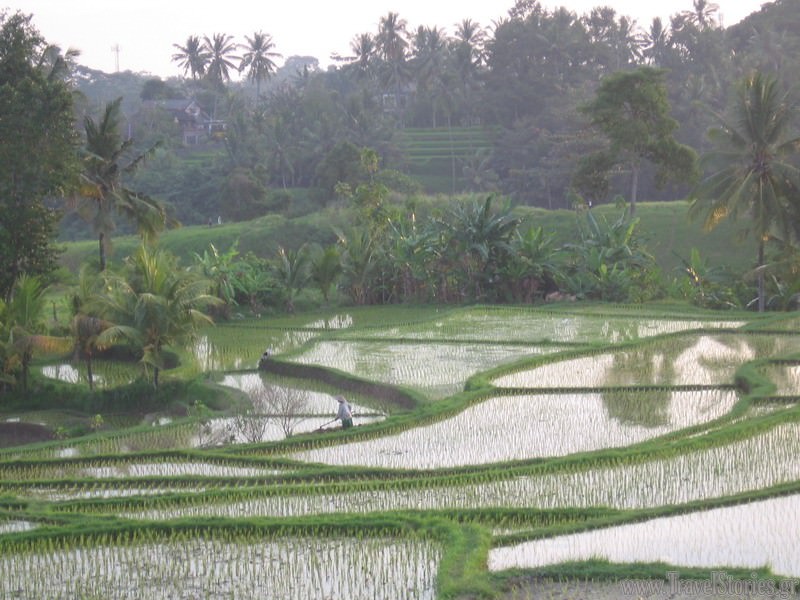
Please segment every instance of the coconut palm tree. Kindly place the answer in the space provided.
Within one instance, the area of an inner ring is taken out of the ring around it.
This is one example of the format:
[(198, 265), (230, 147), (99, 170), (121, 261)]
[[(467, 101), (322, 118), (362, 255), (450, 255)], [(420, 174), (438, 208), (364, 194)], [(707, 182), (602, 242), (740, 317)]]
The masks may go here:
[(381, 248), (380, 241), (367, 227), (352, 227), (348, 233), (335, 229), (342, 250), (341, 254), (342, 274), (342, 288), (356, 305), (364, 305), (370, 302), (377, 294), (374, 285), (380, 261)]
[(93, 314), (92, 300), (97, 294), (102, 293), (102, 280), (90, 266), (85, 264), (81, 268), (78, 275), (78, 284), (76, 289), (69, 298), (72, 317), (70, 324), (70, 330), (72, 341), (73, 359), (76, 361), (82, 359), (86, 364), (87, 379), (90, 389), (94, 389), (93, 372), (93, 358), (96, 353), (104, 348), (96, 340), (102, 332), (113, 324), (109, 322), (99, 318)]
[(205, 74), (210, 57), (209, 53), (198, 36), (190, 35), (183, 46), (176, 44), (172, 44), (179, 52), (172, 55), (172, 61), (178, 62), (179, 67), (182, 67), (184, 74), (189, 73), (193, 80)]
[(276, 64), (272, 59), (281, 57), (282, 55), (272, 51), (275, 46), (271, 36), (260, 31), (254, 33), (252, 38), (245, 36), (247, 44), (240, 47), (245, 50), (239, 68), (239, 72), (247, 70), (247, 79), (256, 83), (256, 97), (259, 98), (261, 82), (270, 78), (276, 72)]
[[(37, 277), (22, 275), (15, 281), (9, 301), (3, 304), (0, 313), (0, 332), (2, 332), (3, 346), (2, 353), (4, 360), (2, 372), (7, 376), (12, 376), (12, 381), (21, 382), (23, 390), (27, 390), (30, 364), (36, 351), (52, 352), (68, 350), (69, 343), (66, 339), (44, 335), (43, 319), (45, 303), (45, 289)], [(6, 376), (5, 382), (10, 381)]]
[(353, 65), (357, 78), (360, 79), (366, 78), (371, 73), (374, 60), (377, 51), (375, 38), (370, 33), (363, 33), (354, 37), (350, 44), (351, 56), (341, 59), (348, 62), (349, 65)]
[(407, 78), (406, 59), (406, 53), (408, 46), (407, 23), (404, 19), (400, 19), (398, 13), (390, 12), (380, 19), (379, 32), (376, 38), (376, 42), (379, 54), (387, 66), (385, 80), (387, 85), (394, 88), (395, 104), (395, 109), (399, 111), (401, 88), (403, 81)]
[(73, 351), (75, 359), (82, 359), (86, 362), (87, 376), (87, 380), (90, 390), (94, 390), (93, 381), (93, 357), (98, 351), (103, 349), (102, 345), (98, 343), (98, 339), (101, 334), (113, 324), (103, 319), (84, 314), (78, 314), (73, 317), (70, 326), (71, 334), (73, 339), (74, 347)]
[(654, 17), (652, 21), (649, 29), (644, 38), (644, 43), (643, 56), (650, 65), (658, 67), (664, 66), (665, 60), (670, 46), (669, 29), (665, 28), (660, 17)]
[(214, 34), (211, 38), (204, 36), (203, 48), (208, 53), (209, 57), (206, 72), (206, 77), (211, 81), (221, 85), (230, 80), (230, 70), (239, 71), (234, 61), (239, 59), (234, 53), (237, 48), (237, 44), (232, 41), (233, 37), (226, 34)]
[(320, 291), (326, 304), (328, 303), (330, 292), (336, 281), (342, 273), (342, 268), (340, 252), (336, 245), (331, 245), (324, 248), (316, 248), (311, 260), (310, 267), (310, 278)]
[(781, 92), (775, 79), (756, 72), (741, 81), (730, 119), (717, 114), (720, 125), (710, 131), (710, 136), (718, 149), (703, 156), (702, 163), (711, 170), (692, 192), (692, 203), (689, 214), (692, 218), (703, 216), (705, 229), (711, 230), (726, 217), (748, 220), (742, 235), (752, 232), (757, 238), (758, 248), (757, 264), (758, 310), (763, 311), (765, 307), (764, 272), (766, 242), (776, 233), (783, 239), (789, 239), (798, 232), (793, 231), (792, 211), (800, 193), (800, 171), (797, 166), (797, 159), (800, 154), (800, 137), (789, 135), (789, 125), (797, 105), (787, 94)]
[(688, 10), (681, 13), (688, 21), (696, 26), (700, 31), (716, 25), (718, 20), (717, 15), (719, 9), (718, 5), (707, 0), (693, 0), (693, 10)]
[(39, 58), (37, 65), (45, 74), (49, 81), (67, 81), (70, 79), (76, 59), (80, 54), (79, 50), (72, 48), (68, 48), (65, 53), (58, 45), (49, 45), (44, 48)]
[(443, 88), (447, 89), (447, 67), (446, 63), (449, 57), (449, 47), (443, 30), (439, 28), (420, 26), (413, 39), (413, 68), (416, 79), (418, 96), (431, 98), (432, 112), (432, 127), (437, 127), (436, 111), (437, 105), (437, 99)]
[(483, 46), (485, 39), (485, 33), (478, 23), (469, 19), (465, 19), (456, 25), (455, 38), (454, 42), (456, 67), (463, 85), (466, 86), (477, 77), (477, 72), (483, 60)]
[(165, 228), (177, 223), (169, 219), (162, 204), (154, 199), (125, 187), (122, 180), (123, 174), (131, 174), (139, 168), (146, 158), (155, 151), (156, 145), (142, 153), (136, 153), (130, 160), (134, 141), (130, 138), (123, 140), (120, 131), (120, 108), (122, 97), (107, 104), (102, 118), (98, 121), (88, 116), (84, 123), (85, 134), (84, 161), (78, 200), (78, 213), (91, 223), (99, 242), (99, 262), (101, 272), (106, 266), (106, 256), (112, 234), (115, 229), (114, 213), (121, 213), (133, 221), (144, 239), (152, 239)]
[(287, 311), (293, 313), (295, 309), (294, 301), (298, 293), (305, 288), (310, 278), (310, 256), (308, 246), (304, 243), (300, 248), (293, 250), (279, 246), (278, 255), (278, 262), (275, 269), (276, 278), (283, 289)]
[(113, 324), (102, 331), (96, 338), (97, 345), (109, 345), (126, 340), (140, 355), (145, 371), (153, 370), (153, 385), (158, 388), (160, 371), (165, 365), (164, 349), (168, 346), (183, 345), (192, 340), (200, 326), (212, 323), (211, 318), (204, 312), (205, 308), (220, 303), (219, 299), (209, 294), (211, 282), (196, 275), (190, 271), (179, 268), (175, 257), (163, 251), (142, 245), (135, 254), (128, 258), (123, 274), (105, 273), (105, 292), (91, 299), (102, 317)]

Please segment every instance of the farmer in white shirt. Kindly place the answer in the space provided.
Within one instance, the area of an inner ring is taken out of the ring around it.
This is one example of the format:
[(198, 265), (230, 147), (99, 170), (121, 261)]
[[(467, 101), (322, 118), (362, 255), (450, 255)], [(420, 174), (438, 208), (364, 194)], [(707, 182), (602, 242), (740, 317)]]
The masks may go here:
[(342, 429), (347, 429), (353, 426), (352, 411), (351, 407), (343, 396), (336, 396), (336, 400), (338, 401), (339, 405), (336, 417), (336, 420), (341, 420), (342, 424)]

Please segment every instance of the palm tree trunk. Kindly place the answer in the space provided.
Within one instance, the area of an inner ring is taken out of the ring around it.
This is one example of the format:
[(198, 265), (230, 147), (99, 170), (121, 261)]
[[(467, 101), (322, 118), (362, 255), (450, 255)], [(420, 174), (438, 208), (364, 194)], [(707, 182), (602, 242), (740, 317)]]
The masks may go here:
[(636, 207), (638, 192), (639, 174), (640, 166), (638, 161), (633, 164), (632, 169), (631, 200), (630, 198), (630, 217), (633, 218), (636, 212)]
[(765, 310), (765, 282), (763, 265), (764, 266), (764, 240), (760, 238), (758, 246), (757, 273), (758, 301), (758, 312), (763, 313)]
[(29, 359), (23, 356), (22, 363), (22, 375), (23, 391), (26, 392), (28, 391), (28, 386), (29, 364)]
[(99, 269), (101, 272), (105, 270), (106, 266), (106, 257), (104, 239), (104, 233), (101, 232), (99, 235)]
[(456, 188), (456, 162), (454, 150), (454, 144), (453, 140), (452, 129), (451, 117), (448, 111), (447, 118), (448, 136), (449, 140), (451, 159), (451, 193), (455, 196)]
[(93, 390), (93, 378), (92, 361), (91, 354), (87, 354), (87, 377), (90, 390), (94, 391)]

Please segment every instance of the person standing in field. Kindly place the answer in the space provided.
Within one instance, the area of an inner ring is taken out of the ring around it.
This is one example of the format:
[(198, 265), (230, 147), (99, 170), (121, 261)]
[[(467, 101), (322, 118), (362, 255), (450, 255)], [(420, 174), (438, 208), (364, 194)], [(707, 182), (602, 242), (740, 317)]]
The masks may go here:
[(342, 429), (347, 429), (353, 426), (352, 412), (352, 408), (343, 396), (340, 395), (335, 397), (339, 404), (337, 413), (336, 420), (341, 420), (342, 424)]

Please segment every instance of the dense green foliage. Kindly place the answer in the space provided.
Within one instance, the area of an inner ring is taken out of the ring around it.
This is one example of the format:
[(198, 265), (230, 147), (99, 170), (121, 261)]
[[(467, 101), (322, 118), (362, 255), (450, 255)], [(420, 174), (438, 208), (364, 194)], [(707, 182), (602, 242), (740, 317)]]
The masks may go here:
[(790, 125), (798, 106), (797, 101), (779, 90), (777, 81), (755, 72), (740, 83), (732, 117), (728, 119), (723, 116), (719, 127), (710, 132), (718, 147), (704, 158), (712, 171), (693, 192), (694, 200), (690, 216), (703, 215), (706, 229), (712, 229), (725, 217), (747, 220), (741, 231), (746, 236), (750, 231), (757, 240), (758, 252), (756, 266), (758, 285), (757, 305), (760, 312), (766, 308), (765, 271), (766, 264), (765, 247), (770, 238), (776, 238), (785, 244), (797, 239), (799, 233), (797, 217), (800, 204), (800, 168), (797, 161), (800, 156), (800, 138), (790, 132)]
[[(704, 131), (715, 122), (712, 111), (724, 108), (731, 85), (754, 68), (774, 75), (786, 86), (800, 70), (796, 58), (796, 0), (769, 3), (741, 23), (724, 28), (715, 6), (707, 3), (673, 14), (668, 22), (637, 23), (607, 7), (576, 14), (564, 8), (549, 10), (535, 2), (517, 2), (493, 29), (465, 18), (451, 33), (439, 26), (407, 23), (400, 15), (384, 16), (377, 31), (360, 34), (352, 42), (352, 53), (324, 71), (312, 57), (291, 57), (262, 79), (228, 80), (223, 88), (207, 74), (213, 42), (198, 32), (177, 46), (176, 68), (192, 78), (163, 81), (171, 97), (194, 99), (213, 122), (226, 122), (225, 135), (215, 135), (196, 146), (184, 147), (170, 119), (157, 119), (158, 104), (136, 102), (143, 85), (130, 82), (131, 74), (87, 74), (80, 86), (89, 97), (109, 98), (108, 86), (118, 81), (135, 136), (143, 145), (158, 137), (168, 145), (158, 167), (140, 172), (134, 187), (171, 203), (184, 223), (201, 223), (218, 216), (238, 220), (278, 210), (293, 210), (270, 197), (276, 188), (312, 187), (311, 210), (335, 200), (330, 181), (332, 162), (342, 171), (341, 143), (376, 149), (383, 167), (412, 175), (430, 192), (499, 191), (516, 202), (551, 208), (569, 208), (572, 176), (584, 157), (604, 148), (603, 135), (589, 129), (589, 119), (577, 109), (594, 98), (600, 81), (644, 67), (662, 70), (668, 121), (679, 125), (672, 133), (675, 140), (701, 154), (710, 147)], [(637, 200), (671, 200), (686, 195), (689, 182), (677, 181), (662, 189), (653, 165), (642, 165)], [(608, 190), (593, 197), (594, 203), (630, 193), (630, 161), (611, 173)], [(272, 37), (246, 36), (241, 49), (245, 56), (260, 39), (268, 55)], [(674, 165), (679, 155), (662, 148), (656, 153)], [(189, 67), (188, 54), (200, 60)]]
[(154, 387), (158, 388), (159, 372), (166, 367), (165, 352), (167, 346), (180, 346), (193, 339), (200, 325), (213, 323), (203, 310), (221, 300), (208, 294), (210, 282), (178, 267), (173, 257), (165, 252), (142, 247), (126, 261), (125, 269), (120, 273), (104, 275), (103, 288), (89, 299), (89, 307), (110, 323), (97, 335), (96, 344), (102, 347), (125, 341), (148, 371), (152, 369)]
[[(41, 200), (71, 186), (76, 172), (69, 90), (63, 82), (69, 58), (45, 47), (24, 16), (3, 17), (0, 56), (0, 124), (8, 114), (27, 128), (0, 166), (4, 212), (0, 243), (32, 217), (41, 226), (0, 285), (0, 407), (16, 423), (0, 422), (0, 435), (28, 435), (40, 442), (0, 451), (0, 583), (39, 597), (55, 589), (46, 567), (69, 579), (69, 595), (106, 597), (123, 589), (158, 598), (169, 587), (236, 594), (237, 584), (296, 592), (299, 582), (321, 590), (327, 562), (346, 564), (342, 596), (395, 598), (424, 592), (441, 599), (510, 598), (544, 576), (661, 579), (671, 567), (624, 555), (621, 566), (598, 559), (522, 571), (492, 560), (513, 546), (629, 527), (741, 507), (759, 540), (775, 529), (758, 521), (760, 502), (786, 502), (793, 519), (798, 491), (798, 322), (794, 314), (742, 312), (753, 295), (750, 258), (755, 252), (759, 306), (788, 311), (798, 307), (796, 113), (780, 86), (800, 73), (795, 55), (797, 0), (776, 0), (735, 28), (725, 29), (705, 0), (644, 32), (608, 7), (582, 15), (519, 0), (490, 31), (466, 18), (451, 36), (436, 26), (411, 27), (397, 12), (381, 17), (377, 32), (359, 35), (339, 65), (322, 73), (312, 57), (291, 57), (278, 69), (273, 38), (259, 30), (240, 47), (228, 33), (189, 36), (172, 57), (189, 80), (143, 81), (133, 75), (94, 76), (83, 88), (124, 82), (100, 115), (78, 105), (85, 131), (81, 195), (101, 245), (98, 268), (91, 264), (97, 241), (69, 245), (65, 286), (46, 288), (38, 277), (52, 268), (51, 219)], [(193, 226), (163, 234), (160, 248), (119, 236), (116, 252), (105, 255), (116, 212), (130, 216), (139, 233), (156, 234), (174, 214)], [(683, 196), (694, 173), (693, 148), (702, 153), (711, 172), (695, 190), (692, 210), (718, 229), (707, 237), (686, 220), (687, 203), (639, 203)], [(715, 132), (713, 155), (702, 134), (733, 82), (749, 70), (734, 111)], [(342, 393), (358, 408), (356, 428), (330, 430), (331, 400)], [(182, 129), (170, 103), (182, 99), (202, 116), (203, 134)], [(743, 218), (756, 235), (737, 248), (727, 215)], [(279, 388), (301, 402), (252, 410)], [(749, 580), (775, 575), (734, 563), (731, 575)], [(681, 564), (681, 577), (708, 578), (708, 570)], [(153, 584), (153, 574), (179, 556), (179, 566)], [(65, 237), (83, 237), (74, 218), (63, 222)], [(276, 437), (264, 427), (277, 419), (292, 420)], [(419, 186), (452, 194), (448, 198), (423, 195)], [(132, 138), (119, 131), (123, 115), (129, 116)], [(679, 185), (661, 192), (658, 185), (678, 175)], [(27, 105), (54, 109), (34, 118)], [(785, 46), (776, 56), (771, 26)], [(52, 117), (55, 138), (41, 135)], [(783, 558), (777, 542), (766, 560)]]
[(640, 174), (645, 160), (657, 166), (656, 180), (662, 183), (669, 179), (687, 181), (692, 181), (696, 171), (696, 154), (691, 148), (677, 143), (672, 135), (678, 124), (670, 115), (666, 88), (663, 82), (665, 72), (648, 67), (643, 67), (630, 72), (621, 71), (606, 77), (598, 88), (596, 97), (581, 109), (590, 117), (593, 126), (597, 127), (608, 139), (610, 148), (602, 152), (609, 157), (602, 161), (607, 172), (620, 163), (631, 172), (631, 186), (630, 195), (631, 215), (635, 214)]
[(48, 198), (63, 192), (74, 181), (77, 165), (75, 150), (76, 137), (73, 125), (72, 95), (67, 84), (64, 58), (57, 48), (47, 46), (31, 24), (31, 19), (18, 13), (10, 15), (0, 12), (0, 298), (8, 298), (16, 279), (23, 274), (44, 275), (53, 270), (58, 253), (52, 244), (57, 228), (57, 215), (47, 202)]
[(125, 186), (122, 180), (123, 175), (132, 173), (154, 149), (129, 158), (133, 139), (122, 140), (120, 104), (123, 99), (119, 98), (106, 105), (102, 118), (97, 121), (87, 116), (84, 123), (85, 139), (82, 179), (79, 189), (78, 213), (90, 224), (99, 241), (99, 270), (105, 270), (107, 250), (110, 246), (112, 233), (116, 228), (114, 214), (123, 214), (135, 223), (137, 229), (144, 239), (152, 239), (167, 226), (167, 219), (163, 206), (157, 201)]

